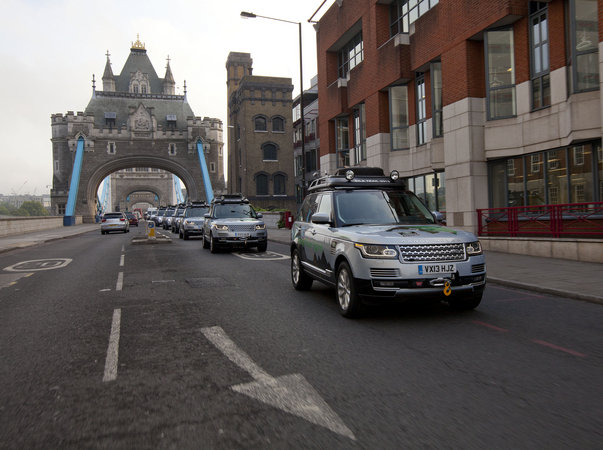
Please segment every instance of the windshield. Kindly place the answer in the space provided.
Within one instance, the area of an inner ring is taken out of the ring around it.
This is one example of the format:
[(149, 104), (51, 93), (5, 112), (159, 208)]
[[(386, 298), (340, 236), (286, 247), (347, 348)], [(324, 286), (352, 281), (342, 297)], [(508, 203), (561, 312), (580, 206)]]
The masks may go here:
[(436, 224), (435, 220), (431, 213), (419, 199), (411, 191), (367, 191), (352, 191), (338, 192), (334, 199), (337, 224), (342, 227), (366, 224)]
[(257, 218), (256, 214), (253, 208), (250, 204), (216, 204), (214, 208), (214, 217), (219, 219), (226, 218)]
[(191, 208), (186, 210), (185, 215), (187, 217), (203, 217), (205, 213), (207, 213), (209, 209), (210, 208), (206, 207), (208, 208), (202, 207), (198, 208)]

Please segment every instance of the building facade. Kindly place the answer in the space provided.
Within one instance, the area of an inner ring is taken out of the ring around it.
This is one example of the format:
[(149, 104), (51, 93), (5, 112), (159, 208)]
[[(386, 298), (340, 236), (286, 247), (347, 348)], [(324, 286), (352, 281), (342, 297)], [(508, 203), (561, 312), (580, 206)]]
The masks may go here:
[(273, 207), (292, 210), (296, 209), (292, 122), (292, 96), (293, 86), (290, 78), (252, 75), (252, 60), (249, 53), (230, 52), (226, 63), (228, 106), (228, 193), (242, 193), (255, 207), (264, 208)]
[[(117, 171), (140, 167), (165, 171), (175, 175), (182, 181), (194, 201), (206, 199), (199, 157), (197, 150), (200, 141), (209, 172), (214, 196), (225, 192), (223, 156), (223, 132), (222, 121), (218, 119), (196, 117), (187, 100), (185, 81), (182, 95), (176, 94), (176, 86), (168, 58), (164, 78), (158, 76), (149, 58), (144, 44), (138, 40), (133, 43), (128, 57), (119, 75), (114, 75), (108, 53), (102, 79), (103, 89), (97, 91), (94, 80), (92, 96), (84, 112), (51, 115), (53, 155), (53, 188), (51, 192), (53, 214), (64, 214), (69, 192), (75, 154), (79, 138), (84, 138), (84, 154), (76, 207), (76, 215), (83, 215), (85, 223), (94, 221), (98, 189), (105, 178)], [(151, 184), (151, 180), (140, 179), (141, 186)]]
[(338, 167), (359, 165), (380, 166), (387, 172), (395, 169), (408, 179), (409, 185), (432, 209), (446, 211), (448, 225), (476, 232), (479, 208), (603, 201), (602, 107), (599, 73), (602, 33), (598, 28), (598, 19), (603, 10), (602, 0), (553, 0), (542, 2), (522, 0), (344, 0), (333, 4), (320, 20), (317, 27), (318, 91), (320, 102), (321, 168), (331, 172)]

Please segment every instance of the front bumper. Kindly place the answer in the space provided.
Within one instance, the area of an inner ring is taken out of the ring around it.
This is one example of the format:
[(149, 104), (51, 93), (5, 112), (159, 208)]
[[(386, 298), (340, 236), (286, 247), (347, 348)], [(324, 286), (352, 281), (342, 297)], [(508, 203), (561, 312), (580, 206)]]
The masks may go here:
[(234, 232), (216, 232), (214, 231), (212, 235), (215, 243), (221, 246), (242, 247), (253, 247), (267, 243), (267, 234), (265, 231), (252, 233), (247, 237), (237, 237)]

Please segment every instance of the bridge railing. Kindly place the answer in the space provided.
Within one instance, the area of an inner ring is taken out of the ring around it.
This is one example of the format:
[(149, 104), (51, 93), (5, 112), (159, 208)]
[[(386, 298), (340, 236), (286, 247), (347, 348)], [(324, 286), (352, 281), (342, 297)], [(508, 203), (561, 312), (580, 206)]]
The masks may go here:
[(555, 237), (566, 237), (603, 238), (603, 202), (589, 202), (567, 204), (509, 207), (499, 208), (477, 209), (478, 221), (478, 236), (507, 236), (511, 237), (526, 236)]

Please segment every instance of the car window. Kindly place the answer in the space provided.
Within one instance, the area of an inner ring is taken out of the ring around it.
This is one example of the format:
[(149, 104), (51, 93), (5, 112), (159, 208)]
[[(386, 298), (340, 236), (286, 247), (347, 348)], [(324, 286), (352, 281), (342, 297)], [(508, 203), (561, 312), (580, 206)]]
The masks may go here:
[(205, 213), (207, 213), (209, 209), (210, 208), (190, 208), (185, 211), (185, 217), (203, 217)]
[(336, 219), (339, 226), (350, 226), (364, 224), (390, 224), (394, 223), (411, 224), (435, 224), (433, 216), (414, 194), (404, 191), (348, 191), (336, 193), (335, 201)]
[(315, 213), (318, 207), (318, 194), (310, 194), (306, 199), (302, 207), (300, 216), (299, 220), (303, 221), (308, 222), (310, 221), (310, 217)]
[(105, 214), (105, 219), (113, 219), (118, 218), (118, 219), (123, 217), (122, 214)]
[(214, 207), (214, 217), (219, 219), (224, 218), (257, 218), (256, 214), (253, 208), (250, 204), (215, 204)]
[(330, 219), (331, 217), (332, 209), (331, 194), (329, 193), (324, 193), (321, 195), (320, 204), (318, 210), (315, 212), (321, 213), (325, 213)]

